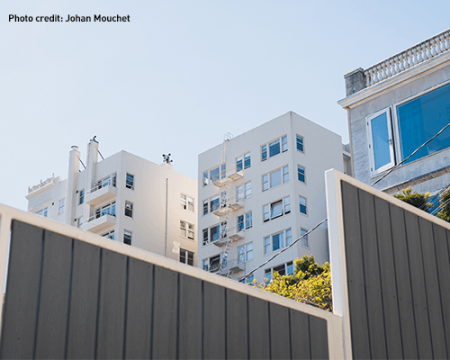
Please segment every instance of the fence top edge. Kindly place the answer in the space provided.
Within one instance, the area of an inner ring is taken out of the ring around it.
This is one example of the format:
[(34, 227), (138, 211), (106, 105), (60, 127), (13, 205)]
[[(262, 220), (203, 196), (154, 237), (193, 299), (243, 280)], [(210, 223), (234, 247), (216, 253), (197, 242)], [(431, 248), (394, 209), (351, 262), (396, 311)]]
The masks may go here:
[(450, 230), (450, 223), (449, 223), (411, 205), (379, 190), (371, 186), (353, 178), (334, 169), (330, 169), (325, 172), (325, 174), (330, 173), (331, 176), (334, 176), (337, 181), (343, 181), (348, 183), (360, 189), (365, 191), (390, 203), (403, 209), (449, 230)]
[(207, 272), (202, 269), (186, 265), (179, 262), (151, 252), (104, 238), (99, 235), (93, 234), (68, 225), (11, 207), (0, 204), (0, 226), (10, 225), (11, 220), (16, 220), (48, 230), (81, 241), (112, 251), (168, 269), (191, 276), (198, 279), (211, 283), (251, 296), (298, 311), (322, 318), (328, 321), (339, 319), (341, 317), (324, 310), (288, 299), (281, 296), (264, 291), (242, 283), (213, 274)]

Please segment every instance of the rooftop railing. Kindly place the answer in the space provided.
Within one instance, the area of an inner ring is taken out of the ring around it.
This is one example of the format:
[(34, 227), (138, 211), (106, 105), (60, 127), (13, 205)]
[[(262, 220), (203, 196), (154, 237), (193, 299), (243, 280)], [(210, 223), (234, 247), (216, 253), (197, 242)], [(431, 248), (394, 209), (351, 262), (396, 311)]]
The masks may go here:
[(443, 32), (414, 46), (370, 67), (363, 72), (366, 78), (366, 87), (374, 85), (384, 80), (394, 76), (402, 72), (418, 65), (445, 52), (449, 51), (450, 47), (450, 29)]

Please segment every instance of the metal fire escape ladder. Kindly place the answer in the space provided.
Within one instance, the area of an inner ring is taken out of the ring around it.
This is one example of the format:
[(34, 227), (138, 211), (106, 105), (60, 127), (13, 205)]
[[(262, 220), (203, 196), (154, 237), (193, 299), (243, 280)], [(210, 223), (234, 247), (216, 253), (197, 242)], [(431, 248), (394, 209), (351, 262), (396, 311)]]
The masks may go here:
[[(225, 213), (222, 217), (221, 226), (221, 238), (219, 241), (225, 242), (224, 248), (220, 256), (220, 266), (219, 271), (225, 271), (227, 267), (228, 257), (229, 252), (231, 249), (231, 244), (229, 240), (228, 231), (230, 218), (229, 195), (230, 181), (227, 172), (227, 150), (229, 141), (233, 138), (232, 134), (228, 133), (224, 135), (224, 140), (222, 150), (222, 164), (225, 164), (224, 175), (226, 180), (220, 197), (221, 199), (220, 206), (225, 209)], [(228, 271), (227, 278), (229, 275)]]

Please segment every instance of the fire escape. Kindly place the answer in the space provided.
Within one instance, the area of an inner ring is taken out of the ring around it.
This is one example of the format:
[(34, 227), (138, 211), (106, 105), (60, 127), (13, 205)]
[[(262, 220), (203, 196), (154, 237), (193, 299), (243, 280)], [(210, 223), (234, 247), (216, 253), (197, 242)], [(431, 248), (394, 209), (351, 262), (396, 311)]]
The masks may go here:
[(234, 194), (230, 196), (230, 189), (235, 181), (243, 179), (244, 173), (243, 168), (239, 169), (235, 167), (231, 168), (227, 168), (227, 153), (229, 141), (232, 139), (232, 134), (225, 134), (222, 150), (222, 163), (220, 179), (214, 182), (214, 185), (221, 189), (220, 201), (220, 205), (213, 213), (220, 218), (221, 226), (220, 238), (213, 243), (222, 249), (220, 256), (220, 265), (217, 274), (228, 277), (232, 274), (245, 270), (245, 264), (239, 262), (239, 256), (237, 248), (234, 243), (244, 238), (244, 227), (239, 228), (239, 225), (230, 227), (230, 221), (233, 212), (244, 208), (244, 199), (243, 195), (236, 194), (236, 188), (232, 188)]

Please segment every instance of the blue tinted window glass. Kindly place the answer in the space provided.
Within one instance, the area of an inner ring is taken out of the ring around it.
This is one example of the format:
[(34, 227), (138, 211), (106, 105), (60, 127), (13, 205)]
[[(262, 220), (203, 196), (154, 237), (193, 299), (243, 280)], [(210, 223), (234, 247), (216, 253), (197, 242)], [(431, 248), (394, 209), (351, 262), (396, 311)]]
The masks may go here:
[[(431, 138), (450, 122), (450, 85), (447, 85), (408, 102), (397, 107), (398, 123), (403, 160), (410, 155), (416, 149)], [(443, 133), (420, 150), (406, 162), (413, 161), (441, 150), (450, 147), (450, 128), (447, 128)]]
[(280, 153), (280, 141), (278, 140), (274, 142), (269, 144), (269, 147), (270, 157), (274, 156)]
[(214, 182), (220, 179), (220, 176), (219, 167), (216, 168), (210, 171), (210, 178), (211, 182)]
[(373, 149), (375, 164), (375, 170), (376, 170), (387, 164), (391, 163), (390, 150), (389, 137), (388, 128), (387, 115), (388, 114), (384, 113), (371, 120), (372, 132), (372, 137)]

